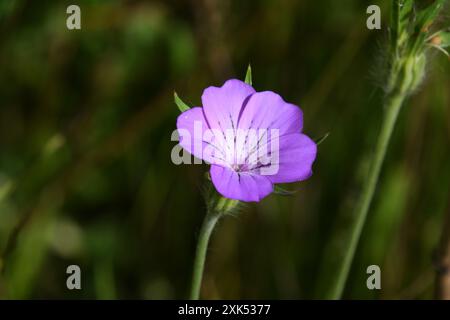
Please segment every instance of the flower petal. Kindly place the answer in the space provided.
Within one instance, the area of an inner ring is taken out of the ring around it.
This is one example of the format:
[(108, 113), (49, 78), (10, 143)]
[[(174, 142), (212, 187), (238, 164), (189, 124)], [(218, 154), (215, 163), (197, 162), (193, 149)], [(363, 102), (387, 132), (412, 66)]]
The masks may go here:
[(211, 86), (205, 89), (202, 95), (203, 110), (206, 118), (211, 128), (215, 129), (216, 128), (227, 129), (232, 128), (236, 124), (243, 105), (245, 101), (251, 94), (255, 93), (255, 90), (249, 85), (237, 79), (233, 79), (226, 81), (222, 87), (217, 87)]
[(224, 154), (224, 161), (231, 163), (235, 159), (236, 145), (235, 147), (236, 130), (239, 116), (242, 109), (249, 96), (256, 91), (251, 86), (237, 79), (232, 79), (225, 82), (222, 87), (217, 87), (211, 86), (204, 90), (202, 97), (203, 111), (206, 120), (211, 130), (210, 133), (215, 144), (221, 149)]
[(300, 108), (295, 105), (286, 102), (276, 93), (268, 91), (254, 93), (249, 99), (243, 110), (238, 122), (238, 128), (247, 129), (251, 128), (256, 129), (279, 129), (279, 136), (292, 133), (299, 133), (302, 131), (303, 123), (303, 114)]
[(266, 149), (271, 150), (270, 165), (254, 170), (254, 174), (260, 174), (268, 178), (273, 183), (286, 183), (305, 180), (312, 175), (312, 165), (316, 157), (317, 150), (317, 146), (310, 138), (303, 134), (297, 133), (281, 136), (276, 151), (271, 141)]
[(243, 201), (250, 202), (250, 201), (257, 202), (268, 195), (273, 191), (273, 185), (267, 177), (261, 176), (246, 172), (238, 173), (227, 167), (212, 165), (210, 171), (212, 181), (215, 187), (220, 194), (227, 198)]
[(177, 119), (177, 126), (179, 137), (179, 144), (187, 151), (198, 158), (206, 161), (209, 163), (224, 164), (223, 157), (223, 153), (214, 143), (212, 138), (205, 133), (209, 128), (203, 113), (202, 108), (198, 107), (194, 107), (180, 114)]

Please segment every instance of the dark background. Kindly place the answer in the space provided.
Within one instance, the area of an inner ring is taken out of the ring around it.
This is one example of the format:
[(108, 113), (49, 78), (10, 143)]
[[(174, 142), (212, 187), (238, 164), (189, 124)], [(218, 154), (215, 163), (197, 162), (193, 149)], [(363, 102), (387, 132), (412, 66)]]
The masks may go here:
[[(224, 218), (213, 236), (209, 250), (202, 292), (202, 298), (298, 299), (326, 297), (346, 247), (355, 202), (360, 191), (381, 120), (383, 90), (382, 63), (388, 23), (390, 1), (331, 0), (311, 1), (268, 0), (114, 1), (44, 1), (0, 0), (0, 249), (1, 255), (0, 298), (130, 298), (147, 299), (186, 298), (189, 287), (196, 237), (206, 210), (202, 196), (206, 165), (173, 165), (170, 155), (175, 142), (169, 141), (179, 112), (173, 102), (174, 89), (189, 105), (199, 105), (202, 90), (231, 78), (244, 78), (248, 62), (253, 66), (253, 84), (257, 91), (272, 90), (304, 109), (304, 132), (315, 139), (329, 132), (329, 137), (320, 145), (312, 179), (284, 187), (299, 191), (290, 197), (271, 195), (258, 204), (248, 204), (238, 216)], [(350, 298), (432, 298), (434, 283), (433, 253), (440, 237), (444, 216), (449, 210), (450, 152), (450, 64), (448, 58), (436, 51), (430, 54), (426, 83), (409, 99), (401, 112), (344, 297)], [(66, 287), (66, 266), (77, 263), (82, 269), (82, 291), (69, 291)], [(382, 269), (382, 291), (369, 291), (366, 287), (366, 267), (374, 263)], [(382, 31), (366, 29), (367, 5), (376, 3), (382, 7)], [(67, 5), (80, 5), (82, 30), (66, 30)]]

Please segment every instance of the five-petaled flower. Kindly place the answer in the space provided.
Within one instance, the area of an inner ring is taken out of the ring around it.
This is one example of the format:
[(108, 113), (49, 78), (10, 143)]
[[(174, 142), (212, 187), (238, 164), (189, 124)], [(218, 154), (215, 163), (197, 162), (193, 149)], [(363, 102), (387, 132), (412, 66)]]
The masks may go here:
[(317, 146), (309, 137), (302, 133), (303, 115), (300, 108), (283, 100), (278, 94), (270, 91), (256, 92), (253, 87), (239, 80), (230, 79), (221, 87), (209, 87), (204, 90), (202, 97), (202, 107), (194, 107), (180, 114), (177, 120), (177, 127), (180, 139), (180, 145), (194, 156), (211, 164), (210, 173), (212, 182), (219, 193), (227, 198), (244, 201), (259, 201), (271, 193), (276, 183), (287, 183), (305, 180), (312, 175), (312, 165), (316, 157)]

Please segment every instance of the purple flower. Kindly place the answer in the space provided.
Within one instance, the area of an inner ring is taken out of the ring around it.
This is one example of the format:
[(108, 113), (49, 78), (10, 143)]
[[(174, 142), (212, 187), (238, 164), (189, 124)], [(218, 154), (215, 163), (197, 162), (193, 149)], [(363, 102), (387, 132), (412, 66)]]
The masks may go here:
[(303, 118), (301, 109), (294, 105), (287, 103), (277, 94), (271, 91), (257, 92), (249, 85), (239, 80), (230, 79), (221, 87), (209, 87), (204, 90), (202, 97), (203, 107), (194, 107), (182, 113), (177, 120), (177, 127), (180, 139), (180, 145), (194, 156), (211, 164), (210, 173), (212, 182), (219, 193), (227, 198), (244, 201), (259, 201), (273, 191), (273, 185), (277, 183), (286, 183), (305, 180), (312, 175), (312, 165), (316, 157), (317, 146), (311, 139), (302, 133)]

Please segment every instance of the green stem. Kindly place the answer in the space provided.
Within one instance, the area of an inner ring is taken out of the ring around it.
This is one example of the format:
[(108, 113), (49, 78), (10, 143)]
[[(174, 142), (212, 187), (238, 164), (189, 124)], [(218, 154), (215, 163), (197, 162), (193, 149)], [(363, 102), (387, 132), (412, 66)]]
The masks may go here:
[(192, 300), (197, 300), (199, 299), (202, 280), (207, 250), (210, 237), (215, 226), (220, 218), (224, 215), (232, 213), (239, 205), (239, 201), (225, 198), (217, 194), (217, 192), (213, 191), (210, 186), (209, 196), (207, 196), (208, 212), (203, 222), (199, 235), (194, 262), (190, 298)]
[(194, 262), (192, 281), (190, 299), (193, 300), (198, 300), (199, 298), (200, 291), (202, 280), (207, 249), (210, 237), (213, 230), (215, 226), (221, 215), (221, 213), (214, 211), (209, 211), (204, 220), (201, 228), (197, 245), (196, 254)]
[(346, 252), (341, 268), (338, 273), (338, 277), (335, 285), (331, 293), (331, 299), (341, 299), (356, 250), (367, 215), (379, 177), (381, 168), (385, 157), (387, 148), (400, 110), (406, 95), (403, 91), (397, 91), (390, 94), (387, 98), (385, 104), (385, 112), (380, 133), (378, 139), (372, 164), (368, 179), (363, 189), (363, 192), (357, 207), (356, 218), (352, 231), (349, 246)]

